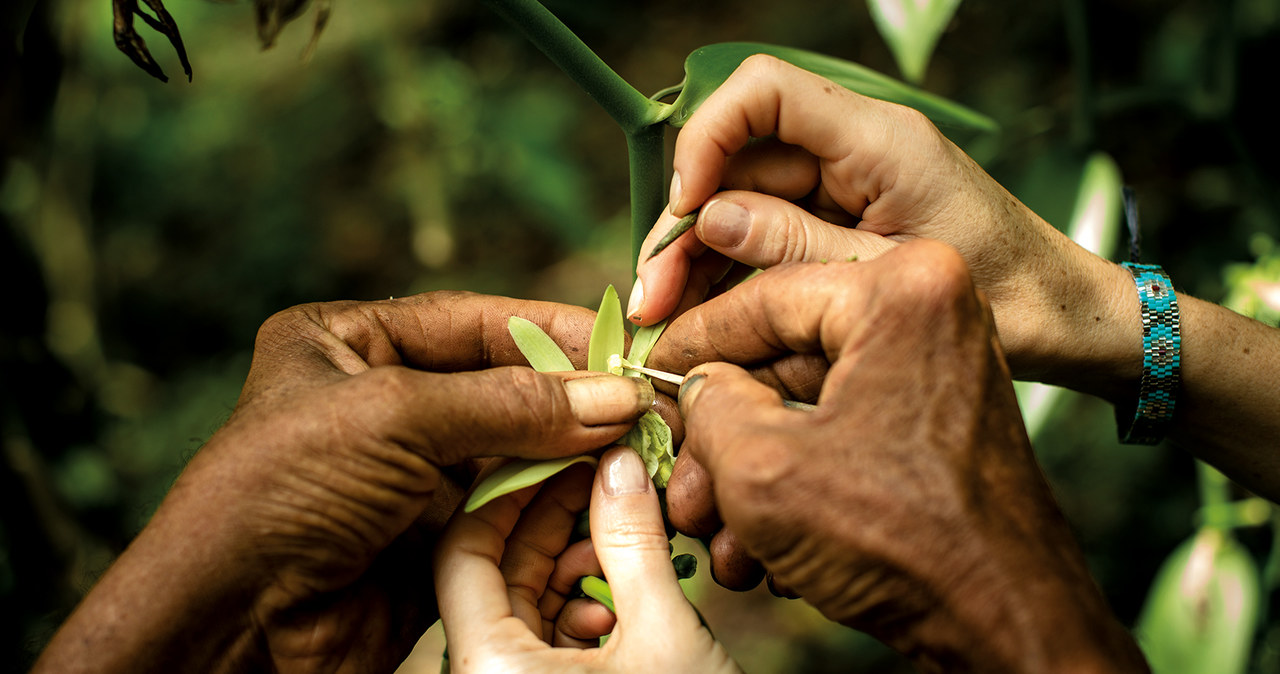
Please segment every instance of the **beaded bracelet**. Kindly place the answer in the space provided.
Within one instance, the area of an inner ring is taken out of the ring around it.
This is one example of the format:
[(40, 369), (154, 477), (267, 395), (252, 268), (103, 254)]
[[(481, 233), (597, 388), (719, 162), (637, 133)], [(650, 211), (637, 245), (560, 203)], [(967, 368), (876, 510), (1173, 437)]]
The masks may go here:
[(1143, 368), (1138, 399), (1132, 420), (1125, 431), (1122, 413), (1117, 409), (1117, 415), (1121, 430), (1121, 443), (1156, 445), (1164, 436), (1172, 420), (1180, 381), (1180, 318), (1176, 295), (1169, 277), (1160, 266), (1123, 262), (1123, 266), (1133, 275), (1139, 296), (1143, 334)]

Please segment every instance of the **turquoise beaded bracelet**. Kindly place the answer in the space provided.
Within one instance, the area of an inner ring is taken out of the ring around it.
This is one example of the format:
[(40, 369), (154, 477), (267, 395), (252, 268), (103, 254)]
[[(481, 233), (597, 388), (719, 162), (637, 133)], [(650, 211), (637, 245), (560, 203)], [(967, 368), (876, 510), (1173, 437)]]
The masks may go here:
[(1139, 296), (1143, 334), (1143, 368), (1138, 399), (1131, 423), (1126, 428), (1118, 410), (1118, 421), (1121, 425), (1121, 443), (1155, 445), (1164, 437), (1173, 417), (1178, 389), (1180, 384), (1181, 348), (1180, 318), (1176, 295), (1169, 277), (1160, 266), (1126, 262), (1122, 264), (1134, 277)]

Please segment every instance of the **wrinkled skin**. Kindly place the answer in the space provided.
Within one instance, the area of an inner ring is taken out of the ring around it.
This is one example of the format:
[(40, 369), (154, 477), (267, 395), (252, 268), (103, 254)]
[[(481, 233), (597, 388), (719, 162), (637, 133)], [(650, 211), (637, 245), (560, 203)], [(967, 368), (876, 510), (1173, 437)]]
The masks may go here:
[(687, 434), (681, 457), (697, 463), (702, 479), (675, 479), (668, 492), (669, 514), (678, 527), (705, 529), (722, 523), (771, 576), (777, 592), (802, 596), (834, 621), (869, 632), (909, 656), (925, 671), (1146, 671), (1134, 641), (1116, 621), (1089, 576), (1082, 557), (1031, 452), (987, 305), (975, 291), (962, 258), (942, 244), (916, 241), (871, 262), (783, 265), (679, 316), (650, 358), (673, 369), (708, 358), (760, 364), (790, 353), (818, 356), (830, 363), (814, 412), (785, 408), (777, 391), (728, 362), (693, 367), (680, 394)]
[(57, 634), (35, 667), (38, 672), (113, 671), (393, 671), (436, 616), (429, 561), (435, 540), (473, 475), (472, 458), (495, 456), (546, 458), (583, 453), (609, 445), (655, 402), (652, 388), (636, 379), (581, 373), (553, 375), (513, 366), (524, 362), (506, 330), (508, 315), (520, 315), (539, 324), (581, 364), (595, 314), (585, 309), (459, 293), (433, 293), (387, 302), (306, 305), (275, 315), (260, 331), (249, 376), (232, 417), (194, 457), (152, 519)]

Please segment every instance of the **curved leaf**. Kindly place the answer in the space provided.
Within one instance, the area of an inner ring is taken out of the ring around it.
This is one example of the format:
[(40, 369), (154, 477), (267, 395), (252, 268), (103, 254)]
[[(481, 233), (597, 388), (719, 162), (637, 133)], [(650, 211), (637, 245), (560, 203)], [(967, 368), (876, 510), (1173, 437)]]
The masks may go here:
[(554, 341), (537, 325), (526, 319), (512, 315), (508, 320), (508, 329), (517, 347), (536, 371), (543, 372), (567, 372), (575, 369), (572, 363)]
[(711, 93), (722, 84), (744, 59), (755, 54), (769, 54), (829, 79), (838, 84), (863, 95), (912, 107), (927, 115), (936, 125), (988, 132), (997, 130), (998, 126), (993, 119), (959, 104), (927, 92), (855, 63), (805, 50), (760, 43), (733, 42), (714, 44), (699, 48), (690, 54), (685, 63), (686, 78), (679, 97), (673, 102), (668, 123), (677, 127), (682, 126)]
[(620, 303), (617, 293), (613, 286), (609, 285), (606, 289), (600, 305), (590, 338), (588, 356), (588, 371), (609, 372), (609, 357), (613, 355), (621, 355), (625, 346), (625, 331)]
[(473, 490), (464, 507), (464, 511), (468, 513), (499, 497), (542, 482), (565, 469), (577, 463), (588, 463), (595, 467), (599, 460), (591, 456), (582, 455), (545, 460), (516, 459), (497, 469), (487, 477)]

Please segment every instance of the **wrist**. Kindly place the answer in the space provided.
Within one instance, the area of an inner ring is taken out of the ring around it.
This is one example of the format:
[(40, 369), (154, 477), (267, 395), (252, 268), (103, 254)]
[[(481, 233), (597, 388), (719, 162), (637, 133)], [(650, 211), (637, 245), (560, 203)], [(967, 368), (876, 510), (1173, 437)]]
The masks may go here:
[(1131, 274), (1123, 268), (1084, 249), (1056, 230), (1052, 230), (1047, 260), (1029, 267), (1018, 284), (1023, 290), (997, 317), (997, 326), (1014, 378), (1056, 385), (1094, 395), (1113, 403), (1131, 400), (1136, 395), (1142, 371), (1142, 330), (1138, 299)]
[[(965, 576), (965, 582), (947, 594), (938, 609), (921, 627), (922, 638), (913, 656), (923, 671), (952, 672), (1000, 671), (1005, 672), (1123, 673), (1149, 671), (1135, 640), (1113, 615), (1073, 547), (1054, 550), (1047, 546), (1042, 551), (1026, 551), (1016, 558), (986, 559), (980, 568)], [(1015, 543), (1005, 541), (1006, 549)]]
[(240, 672), (257, 670), (259, 636), (250, 616), (258, 588), (245, 571), (248, 554), (236, 542), (241, 536), (223, 516), (231, 510), (216, 501), (217, 493), (198, 493), (180, 479), (148, 524), (98, 582), (51, 641), (33, 671), (65, 672), (204, 671)]

